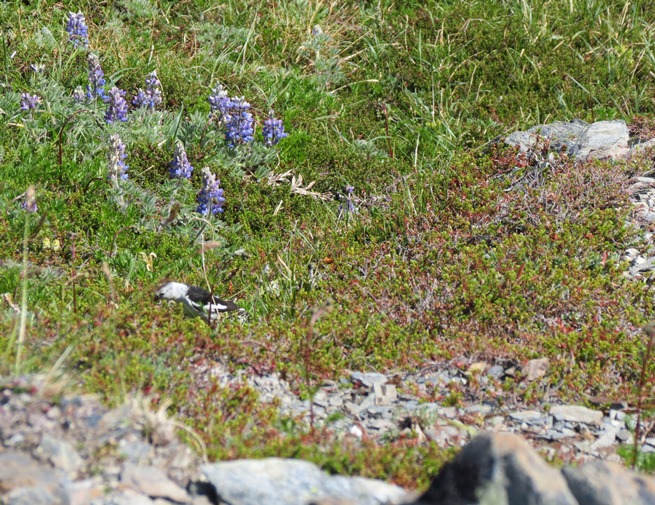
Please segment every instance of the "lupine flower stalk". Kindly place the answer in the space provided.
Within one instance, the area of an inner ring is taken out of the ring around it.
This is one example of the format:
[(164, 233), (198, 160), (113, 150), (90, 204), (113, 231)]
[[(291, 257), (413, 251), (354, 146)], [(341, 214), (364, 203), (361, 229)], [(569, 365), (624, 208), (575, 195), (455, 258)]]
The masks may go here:
[(104, 73), (100, 65), (99, 59), (97, 55), (90, 53), (87, 59), (88, 65), (88, 73), (89, 83), (87, 86), (87, 97), (90, 101), (97, 97), (104, 99), (107, 97), (103, 87), (106, 83), (104, 77)]
[(77, 103), (81, 103), (85, 101), (86, 97), (85, 93), (81, 86), (77, 86), (73, 93), (73, 100)]
[(186, 152), (182, 143), (178, 143), (175, 150), (174, 159), (170, 166), (169, 174), (171, 178), (178, 179), (189, 179), (193, 170), (193, 166), (189, 163)]
[(127, 103), (124, 98), (126, 92), (114, 86), (109, 92), (107, 97), (103, 100), (109, 104), (105, 116), (105, 120), (108, 124), (118, 120), (125, 123), (128, 120), (127, 115)]
[(26, 111), (31, 111), (37, 108), (38, 104), (41, 102), (41, 98), (37, 95), (32, 95), (28, 93), (22, 93), (21, 96), (20, 109)]
[(108, 173), (108, 179), (112, 181), (117, 186), (120, 180), (127, 180), (128, 176), (127, 171), (129, 167), (124, 161), (127, 157), (125, 145), (121, 140), (119, 134), (112, 134), (110, 137), (110, 143), (108, 153), (109, 168)]
[(353, 214), (357, 213), (357, 208), (354, 203), (353, 198), (354, 186), (346, 186), (345, 191), (345, 202), (342, 202), (339, 206), (339, 218)]
[(156, 107), (156, 106), (162, 103), (162, 98), (161, 83), (158, 78), (155, 70), (146, 76), (146, 85), (145, 90), (139, 88), (137, 95), (133, 98), (132, 103), (135, 107), (147, 107), (153, 111)]
[(271, 146), (275, 145), (283, 138), (287, 137), (289, 133), (285, 133), (283, 124), (280, 119), (275, 118), (273, 110), (270, 109), (268, 118), (264, 122), (262, 132), (267, 146)]
[(38, 212), (38, 206), (37, 206), (35, 190), (33, 186), (29, 186), (25, 194), (25, 198), (21, 205), (22, 208), (28, 212), (33, 213)]
[(232, 101), (228, 96), (228, 94), (224, 87), (219, 83), (217, 83), (208, 99), (211, 109), (212, 114), (217, 118), (219, 122), (225, 123), (229, 116), (230, 109), (232, 105)]
[(206, 216), (211, 213), (213, 216), (224, 211), (222, 205), (225, 201), (223, 194), (224, 190), (220, 186), (220, 180), (216, 179), (215, 175), (211, 173), (209, 167), (204, 167), (202, 170), (202, 175), (203, 185), (197, 197), (198, 206), (196, 210), (199, 213)]
[(228, 146), (232, 148), (239, 144), (244, 144), (252, 141), (254, 133), (254, 120), (252, 114), (248, 112), (251, 106), (243, 97), (232, 100), (231, 106), (229, 111), (229, 115), (226, 122), (226, 138)]
[(69, 33), (69, 39), (76, 48), (80, 46), (87, 47), (88, 45), (88, 29), (84, 15), (80, 12), (77, 13), (69, 12), (69, 16), (67, 22), (65, 30)]

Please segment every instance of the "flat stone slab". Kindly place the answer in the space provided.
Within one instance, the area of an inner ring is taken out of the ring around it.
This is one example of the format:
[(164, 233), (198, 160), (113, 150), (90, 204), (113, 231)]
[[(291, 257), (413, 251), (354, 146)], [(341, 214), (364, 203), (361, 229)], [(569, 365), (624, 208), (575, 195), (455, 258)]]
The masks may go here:
[(312, 463), (306, 461), (277, 458), (269, 458), (261, 460), (242, 460), (202, 465), (201, 470), (216, 491), (220, 502), (225, 502), (231, 505), (304, 505), (325, 500), (348, 500), (359, 505), (397, 504), (407, 502), (412, 496), (401, 488), (384, 482), (371, 479), (332, 476), (324, 472)]
[(574, 422), (588, 424), (599, 424), (603, 417), (603, 413), (600, 411), (592, 410), (582, 406), (570, 405), (556, 405), (551, 408), (550, 413), (555, 419), (559, 421)]
[(550, 144), (550, 149), (564, 151), (580, 160), (585, 160), (590, 158), (603, 159), (610, 158), (615, 159), (627, 157), (630, 153), (629, 143), (629, 133), (626, 123), (622, 120), (600, 121), (590, 124), (578, 119), (568, 122), (558, 121), (548, 124), (537, 125), (525, 131), (514, 132), (505, 138), (505, 143), (512, 146), (518, 146), (523, 152), (533, 150), (546, 139)]

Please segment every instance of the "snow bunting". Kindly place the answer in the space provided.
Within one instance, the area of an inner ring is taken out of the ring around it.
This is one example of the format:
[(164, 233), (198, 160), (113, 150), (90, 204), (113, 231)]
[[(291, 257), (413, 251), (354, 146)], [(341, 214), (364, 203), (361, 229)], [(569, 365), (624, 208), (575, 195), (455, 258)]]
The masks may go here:
[(171, 300), (182, 304), (185, 314), (191, 317), (200, 317), (208, 323), (218, 320), (221, 313), (232, 311), (238, 311), (239, 319), (243, 321), (247, 318), (247, 312), (231, 301), (226, 301), (222, 300), (208, 291), (199, 287), (171, 281), (165, 281), (157, 287), (155, 294), (155, 300)]

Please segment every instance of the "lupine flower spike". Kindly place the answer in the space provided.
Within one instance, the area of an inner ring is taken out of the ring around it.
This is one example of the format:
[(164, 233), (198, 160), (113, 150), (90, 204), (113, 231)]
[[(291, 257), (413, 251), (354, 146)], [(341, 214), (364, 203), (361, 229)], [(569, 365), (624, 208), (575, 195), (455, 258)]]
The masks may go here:
[(211, 109), (211, 113), (216, 117), (219, 122), (226, 123), (229, 117), (229, 113), (232, 103), (231, 99), (228, 97), (228, 93), (220, 83), (217, 83), (208, 99)]
[(90, 53), (87, 59), (88, 65), (88, 71), (89, 85), (87, 85), (87, 98), (92, 101), (94, 98), (99, 97), (103, 99), (107, 97), (103, 87), (106, 83), (104, 77), (104, 73), (101, 67), (97, 55)]
[(156, 106), (162, 103), (162, 98), (161, 83), (158, 78), (155, 70), (146, 76), (146, 90), (139, 89), (137, 95), (133, 98), (132, 103), (135, 107), (148, 107), (149, 109), (154, 110)]
[(21, 205), (22, 208), (28, 212), (33, 213), (38, 212), (38, 206), (37, 206), (35, 190), (33, 186), (29, 186), (25, 194), (25, 198)]
[(193, 170), (193, 166), (189, 163), (184, 146), (180, 143), (178, 143), (175, 150), (174, 159), (170, 166), (169, 174), (171, 178), (178, 179), (183, 179), (181, 178), (189, 179)]
[(110, 144), (108, 154), (109, 165), (108, 178), (110, 180), (117, 186), (120, 180), (126, 180), (128, 177), (127, 171), (129, 167), (125, 162), (126, 157), (125, 146), (118, 134), (112, 134), (110, 137)]
[(214, 215), (223, 212), (222, 204), (226, 201), (223, 195), (223, 189), (219, 187), (221, 181), (216, 179), (215, 175), (211, 173), (209, 167), (204, 167), (202, 170), (203, 185), (197, 197), (198, 206), (196, 210), (199, 213), (206, 216), (210, 213)]
[(105, 120), (108, 124), (118, 120), (125, 123), (128, 120), (127, 115), (127, 103), (124, 98), (126, 92), (114, 86), (109, 92), (109, 96), (104, 99), (109, 105), (105, 115)]
[(229, 147), (233, 148), (238, 144), (244, 144), (252, 141), (254, 133), (254, 120), (252, 114), (248, 112), (251, 106), (243, 97), (232, 100), (229, 112), (229, 116), (226, 123), (226, 138)]
[(353, 198), (354, 186), (346, 186), (345, 191), (345, 202), (342, 202), (339, 206), (339, 218), (353, 214), (357, 213), (357, 208), (354, 203)]
[(65, 30), (69, 33), (69, 39), (77, 49), (78, 46), (88, 47), (88, 28), (86, 24), (84, 15), (80, 12), (77, 13), (69, 12), (69, 15)]
[(280, 119), (275, 118), (273, 110), (270, 110), (268, 118), (264, 121), (263, 128), (263, 135), (267, 146), (271, 146), (275, 145), (283, 138), (287, 137), (289, 133), (285, 133), (283, 124)]
[(82, 103), (85, 101), (86, 97), (85, 93), (81, 86), (77, 86), (73, 93), (73, 100), (77, 103)]
[(21, 96), (20, 109), (26, 111), (31, 111), (37, 108), (38, 104), (41, 102), (41, 98), (37, 95), (31, 95), (28, 93), (22, 93)]

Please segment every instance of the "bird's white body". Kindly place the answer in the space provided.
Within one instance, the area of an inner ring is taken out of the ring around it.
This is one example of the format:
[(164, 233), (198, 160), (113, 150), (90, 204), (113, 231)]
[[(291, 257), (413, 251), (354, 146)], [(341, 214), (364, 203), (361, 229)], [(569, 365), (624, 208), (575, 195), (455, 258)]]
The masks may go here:
[(245, 315), (245, 310), (240, 308), (231, 301), (224, 301), (204, 289), (182, 283), (169, 281), (162, 284), (157, 288), (155, 295), (155, 299), (162, 299), (174, 301), (182, 304), (185, 314), (191, 317), (200, 317), (207, 322), (218, 320), (221, 313), (235, 310), (239, 311), (240, 316)]

